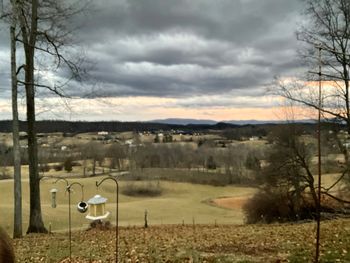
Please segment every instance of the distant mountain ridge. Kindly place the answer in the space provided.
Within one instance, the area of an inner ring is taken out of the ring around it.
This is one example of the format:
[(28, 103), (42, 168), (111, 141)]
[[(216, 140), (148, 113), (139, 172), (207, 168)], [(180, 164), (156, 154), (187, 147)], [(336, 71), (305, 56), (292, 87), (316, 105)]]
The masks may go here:
[[(195, 120), (187, 119), (180, 124), (182, 120), (177, 120), (177, 124), (169, 124), (166, 119), (161, 123), (156, 120), (148, 122), (131, 122), (109, 121), (95, 121), (91, 122), (87, 121), (73, 121), (51, 120), (41, 120), (36, 122), (36, 130), (40, 133), (48, 133), (59, 132), (76, 134), (76, 133), (104, 131), (111, 132), (115, 132), (132, 131), (136, 132), (149, 131), (155, 132), (156, 131), (161, 131), (180, 130), (190, 132), (198, 131), (197, 132), (213, 130), (222, 130), (238, 128), (239, 129), (243, 129), (246, 127), (259, 127), (261, 128), (269, 126), (271, 127), (280, 124), (286, 124), (286, 122), (260, 121), (240, 121), (232, 121), (218, 122), (211, 120), (209, 120), (211, 124), (207, 124), (208, 120)], [(0, 132), (12, 132), (12, 120), (0, 120)], [(20, 131), (27, 131), (27, 121), (19, 121)], [(316, 122), (312, 121), (304, 121), (299, 122), (295, 120), (295, 123), (309, 126), (313, 126)]]
[(191, 124), (198, 125), (214, 125), (218, 123), (218, 121), (203, 119), (195, 119), (177, 118), (169, 118), (165, 119), (157, 119), (148, 121), (148, 122), (155, 123), (169, 124), (176, 125), (187, 125)]
[[(289, 121), (281, 120), (235, 120), (217, 121), (206, 119), (198, 119), (176, 118), (168, 118), (166, 119), (157, 119), (149, 121), (147, 122), (155, 123), (159, 123), (173, 125), (192, 125), (190, 124), (197, 125), (215, 125), (219, 123), (224, 123), (238, 125), (245, 125), (250, 124), (254, 125), (261, 124), (281, 124), (286, 123)], [(293, 122), (302, 123), (311, 123), (315, 122), (314, 120), (310, 119), (306, 119), (302, 120), (296, 120)]]

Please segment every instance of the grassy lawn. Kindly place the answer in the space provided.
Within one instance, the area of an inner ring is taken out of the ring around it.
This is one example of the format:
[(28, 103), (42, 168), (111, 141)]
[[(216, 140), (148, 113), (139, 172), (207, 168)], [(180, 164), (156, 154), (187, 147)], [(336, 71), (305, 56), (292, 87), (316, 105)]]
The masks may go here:
[[(163, 189), (162, 195), (157, 197), (130, 197), (120, 194), (120, 210), (119, 214), (120, 220), (120, 225), (124, 226), (143, 225), (144, 215), (144, 211), (148, 210), (148, 220), (150, 225), (158, 224), (182, 224), (183, 221), (192, 224), (193, 220), (199, 224), (214, 224), (215, 220), (219, 224), (239, 224), (243, 223), (243, 215), (241, 209), (229, 210), (208, 205), (205, 200), (223, 196), (251, 196), (256, 190), (252, 188), (233, 186), (220, 187), (161, 181), (160, 185)], [(63, 230), (67, 229), (68, 221), (68, 195), (65, 191), (65, 182), (60, 182), (53, 184), (54, 180), (43, 180), (41, 183), (41, 195), (42, 209), (44, 221), (47, 228), (51, 223), (52, 231)], [(71, 182), (79, 182), (84, 184), (84, 199), (86, 200), (92, 197), (97, 193), (108, 198), (107, 209), (113, 215), (108, 219), (114, 224), (115, 216), (115, 191), (116, 187), (114, 181), (106, 181), (97, 189), (95, 185), (96, 180), (100, 180), (104, 177), (94, 177), (68, 180)], [(13, 208), (13, 180), (4, 180), (0, 182), (1, 195), (0, 212), (2, 216), (1, 220), (1, 224), (7, 231), (12, 232)], [(86, 228), (90, 222), (85, 219), (85, 214), (81, 214), (75, 209), (76, 205), (81, 199), (81, 192), (79, 186), (73, 186), (72, 199), (72, 228)], [(29, 208), (28, 181), (24, 174), (23, 185), (23, 210), (24, 230), (27, 229)], [(60, 191), (57, 194), (57, 208), (51, 208), (51, 196), (49, 192), (51, 188), (56, 188)], [(120, 184), (120, 189), (130, 182), (121, 181)]]

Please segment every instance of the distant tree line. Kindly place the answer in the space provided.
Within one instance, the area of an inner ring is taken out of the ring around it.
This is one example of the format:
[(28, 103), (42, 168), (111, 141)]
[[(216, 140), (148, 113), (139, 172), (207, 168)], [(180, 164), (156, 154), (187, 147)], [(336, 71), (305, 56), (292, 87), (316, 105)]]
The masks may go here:
[[(164, 131), (181, 130), (187, 133), (196, 132), (208, 132), (213, 130), (222, 131), (223, 136), (229, 139), (233, 139), (238, 140), (242, 137), (261, 136), (266, 136), (274, 127), (287, 124), (273, 124), (239, 125), (220, 123), (213, 125), (178, 125), (157, 123), (145, 122), (130, 122), (108, 121), (93, 122), (77, 121), (73, 122), (69, 121), (43, 120), (45, 121), (36, 121), (36, 128), (38, 133), (48, 133), (61, 132), (69, 134), (77, 134), (87, 132), (95, 132), (102, 131), (113, 132), (136, 131), (140, 132), (145, 131), (149, 131), (154, 132), (162, 130)], [(0, 132), (12, 132), (12, 121), (8, 120), (2, 120), (0, 123)], [(303, 127), (306, 132), (311, 133), (315, 128), (314, 123), (296, 123), (296, 125)], [(19, 127), (20, 131), (27, 131), (27, 121), (19, 121)]]

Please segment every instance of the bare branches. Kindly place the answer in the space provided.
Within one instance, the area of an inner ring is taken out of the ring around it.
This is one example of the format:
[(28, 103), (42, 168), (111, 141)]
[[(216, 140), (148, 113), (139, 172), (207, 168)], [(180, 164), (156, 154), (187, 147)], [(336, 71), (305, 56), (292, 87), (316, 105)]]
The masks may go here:
[(324, 191), (321, 193), (323, 194), (330, 197), (335, 200), (341, 203), (343, 203), (350, 204), (350, 201), (346, 200), (345, 200), (334, 195), (329, 193), (330, 192)]
[(21, 71), (25, 69), (25, 64), (22, 64), (21, 66), (17, 68), (16, 75), (19, 75)]
[[(317, 98), (314, 98), (313, 89), (312, 85), (307, 86), (307, 83), (298, 81), (290, 81), (286, 82), (282, 80), (276, 80), (274, 87), (276, 88), (270, 91), (275, 95), (278, 95), (288, 100), (296, 102), (301, 105), (317, 110), (321, 110), (323, 113), (345, 121), (347, 121), (347, 117), (346, 114), (341, 112), (338, 108), (333, 106), (329, 104), (327, 108), (327, 101), (323, 100), (323, 107), (320, 108), (318, 103)], [(332, 93), (329, 98), (331, 98), (330, 102), (334, 102), (332, 98), (337, 95), (334, 93)]]
[(35, 83), (34, 82), (30, 83), (24, 81), (20, 81), (20, 80), (17, 82), (23, 85), (30, 85), (41, 88), (45, 88), (49, 90), (60, 97), (70, 98), (68, 97), (70, 96), (65, 95), (61, 89), (57, 86), (52, 87), (48, 85), (41, 84)]
[[(54, 68), (58, 72), (62, 69), (65, 73), (59, 79), (64, 79), (63, 85), (55, 85), (49, 88), (50, 85), (46, 83), (40, 83), (41, 87), (45, 87), (60, 97), (64, 96), (60, 89), (73, 79), (81, 80), (84, 73), (82, 66), (83, 60), (81, 54), (75, 54), (74, 50), (67, 45), (72, 41), (73, 31), (69, 30), (68, 21), (70, 18), (85, 10), (90, 2), (77, 0), (71, 1), (36, 0), (37, 7), (36, 12), (32, 7), (32, 1), (24, 1), (14, 0), (15, 6), (18, 11), (18, 18), (21, 29), (21, 38), (17, 37), (17, 41), (23, 44), (25, 49), (30, 50), (36, 50), (36, 57), (43, 59), (44, 63), (42, 66), (46, 67), (49, 72)], [(17, 75), (27, 66), (23, 64), (17, 71)], [(32, 16), (36, 17), (37, 24), (31, 18)], [(23, 80), (21, 84), (30, 82)], [(70, 72), (70, 76), (67, 76), (67, 72)], [(34, 14), (31, 10), (35, 11)]]

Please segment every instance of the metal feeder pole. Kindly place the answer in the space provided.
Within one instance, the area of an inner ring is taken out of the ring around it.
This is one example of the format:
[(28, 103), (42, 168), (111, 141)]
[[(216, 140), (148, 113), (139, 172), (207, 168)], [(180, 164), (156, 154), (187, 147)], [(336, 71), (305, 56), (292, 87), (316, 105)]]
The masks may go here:
[(73, 182), (67, 186), (68, 197), (69, 203), (68, 208), (69, 206), (69, 249), (70, 259), (71, 261), (72, 248), (72, 244), (71, 246), (72, 241), (71, 228), (71, 187), (74, 185), (78, 185), (80, 186), (82, 191), (82, 196), (84, 192), (84, 190), (83, 192), (84, 187), (81, 183), (77, 182)]
[(69, 183), (67, 179), (63, 177), (58, 177), (44, 176), (40, 178), (40, 180), (44, 178), (51, 179), (58, 179), (53, 183), (55, 184), (59, 181), (61, 180), (65, 182), (66, 184), (66, 190), (68, 193), (68, 205), (69, 223), (69, 259), (71, 263), (72, 251), (72, 247), (71, 242), (72, 244), (71, 227), (71, 187), (74, 185), (78, 185), (81, 187), (82, 193), (82, 197), (84, 194), (84, 186), (78, 182), (74, 182), (70, 184)]
[(118, 261), (118, 244), (119, 232), (118, 225), (119, 217), (118, 213), (119, 195), (119, 187), (118, 182), (116, 178), (112, 176), (108, 176), (100, 181), (101, 182), (96, 181), (96, 187), (99, 187), (104, 181), (109, 180), (113, 180), (116, 184), (116, 228), (115, 233), (116, 237), (115, 246), (116, 260), (115, 262), (117, 263)]

